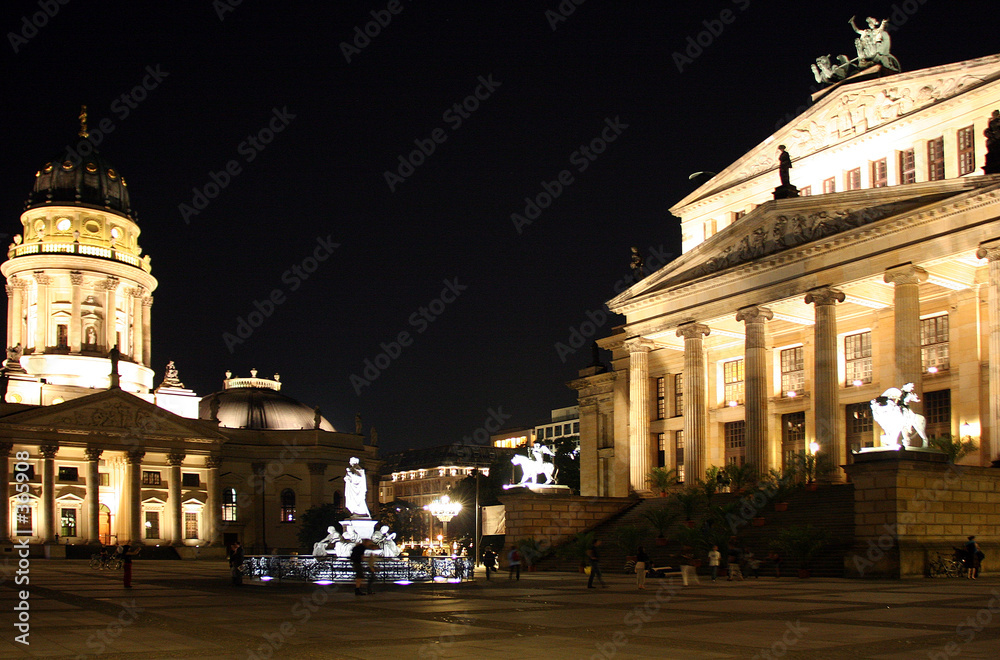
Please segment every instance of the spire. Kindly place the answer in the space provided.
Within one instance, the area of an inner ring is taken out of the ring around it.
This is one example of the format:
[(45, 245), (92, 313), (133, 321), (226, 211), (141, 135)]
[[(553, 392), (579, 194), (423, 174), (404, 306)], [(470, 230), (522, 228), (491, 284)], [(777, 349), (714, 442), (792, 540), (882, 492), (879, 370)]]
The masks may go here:
[(89, 134), (87, 124), (87, 106), (82, 104), (81, 111), (79, 116), (80, 122), (80, 129), (78, 135), (82, 138), (88, 138)]

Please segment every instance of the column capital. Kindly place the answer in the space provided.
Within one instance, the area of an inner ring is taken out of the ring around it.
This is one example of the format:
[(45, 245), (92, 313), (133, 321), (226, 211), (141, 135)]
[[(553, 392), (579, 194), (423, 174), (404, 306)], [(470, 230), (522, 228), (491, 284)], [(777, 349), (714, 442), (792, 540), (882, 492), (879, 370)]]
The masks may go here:
[(832, 305), (838, 302), (844, 302), (846, 296), (842, 291), (828, 287), (822, 287), (809, 291), (805, 297), (805, 304), (828, 305)]
[(650, 340), (642, 337), (637, 337), (637, 338), (626, 340), (624, 345), (630, 354), (635, 353), (647, 353), (656, 347), (654, 343)]
[(83, 281), (83, 275), (81, 271), (71, 271), (70, 276), (71, 284), (75, 286), (82, 285)]
[(887, 269), (884, 276), (884, 282), (888, 284), (900, 285), (903, 284), (918, 284), (928, 279), (928, 274), (926, 270), (920, 267), (909, 264), (905, 264)]
[(119, 278), (112, 276), (108, 276), (103, 283), (103, 288), (109, 291), (115, 291), (118, 287), (120, 283)]
[(327, 463), (312, 462), (307, 464), (310, 475), (317, 475), (321, 476), (324, 475), (327, 467)]
[(56, 458), (55, 457), (59, 449), (59, 447), (55, 445), (43, 445), (38, 448), (43, 458), (48, 459)]
[(142, 300), (142, 303), (144, 307), (151, 307), (153, 303), (153, 296), (144, 296)]
[(216, 469), (221, 467), (223, 462), (223, 458), (218, 455), (210, 455), (205, 457), (205, 466), (211, 469)]
[(145, 455), (145, 451), (140, 449), (136, 449), (134, 450), (130, 450), (125, 452), (126, 463), (134, 465), (140, 464)]
[(996, 261), (1000, 260), (1000, 239), (993, 239), (993, 240), (981, 242), (976, 252), (977, 259), (986, 259), (990, 261)]
[(768, 308), (755, 305), (741, 308), (737, 311), (736, 320), (748, 323), (763, 323), (773, 318), (773, 312)]
[(33, 277), (39, 285), (48, 285), (51, 281), (51, 277), (45, 273), (41, 270), (37, 271), (33, 271)]
[(7, 281), (9, 285), (14, 287), (23, 289), (28, 286), (28, 280), (20, 278), (16, 275), (12, 275)]
[(184, 458), (185, 460), (186, 455), (182, 453), (177, 452), (173, 452), (168, 455), (167, 461), (169, 465), (174, 466), (178, 466), (182, 465)]
[(86, 447), (85, 450), (85, 454), (89, 462), (90, 461), (95, 461), (99, 460), (104, 450), (100, 448), (92, 447)]
[(695, 322), (691, 322), (679, 326), (676, 331), (676, 336), (685, 338), (685, 340), (699, 338), (710, 335), (711, 329), (707, 325)]

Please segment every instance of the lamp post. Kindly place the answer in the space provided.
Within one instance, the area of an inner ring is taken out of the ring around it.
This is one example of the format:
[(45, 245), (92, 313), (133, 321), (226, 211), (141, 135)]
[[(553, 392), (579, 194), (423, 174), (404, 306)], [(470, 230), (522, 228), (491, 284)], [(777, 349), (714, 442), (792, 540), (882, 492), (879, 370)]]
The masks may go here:
[(444, 529), (444, 536), (447, 537), (447, 528), (448, 522), (460, 512), (463, 505), (459, 502), (452, 502), (447, 494), (443, 496), (427, 505), (423, 508), (428, 511), (442, 522)]

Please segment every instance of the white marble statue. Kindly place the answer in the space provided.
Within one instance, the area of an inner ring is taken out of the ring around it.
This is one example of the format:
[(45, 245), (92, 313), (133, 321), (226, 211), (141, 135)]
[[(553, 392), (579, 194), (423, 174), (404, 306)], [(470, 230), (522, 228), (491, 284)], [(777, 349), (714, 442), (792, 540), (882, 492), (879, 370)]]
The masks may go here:
[(362, 518), (369, 518), (370, 514), (366, 503), (367, 481), (364, 469), (360, 467), (360, 460), (356, 457), (351, 457), (344, 479), (345, 483), (345, 506), (355, 516)]
[(399, 547), (395, 544), (396, 533), (389, 533), (389, 528), (386, 524), (372, 534), (372, 541), (379, 546), (380, 550), (379, 554), (383, 557), (398, 557), (400, 553)]
[(333, 544), (335, 545), (341, 541), (341, 536), (334, 526), (327, 527), (328, 535), (320, 541), (316, 542), (313, 547), (313, 557), (324, 557), (329, 555), (328, 545)]
[(902, 389), (890, 388), (870, 402), (873, 417), (883, 430), (882, 442), (883, 446), (899, 448), (904, 443), (911, 432), (916, 432), (922, 439), (924, 448), (928, 447), (928, 440), (925, 430), (926, 423), (924, 417), (913, 412), (909, 406), (909, 402), (919, 402), (912, 383), (907, 383)]
[(543, 462), (542, 460), (537, 460), (521, 455), (516, 455), (511, 458), (511, 463), (522, 468), (522, 478), (518, 485), (537, 484), (538, 475), (543, 475), (547, 478), (543, 485), (555, 484), (555, 467), (554, 463)]

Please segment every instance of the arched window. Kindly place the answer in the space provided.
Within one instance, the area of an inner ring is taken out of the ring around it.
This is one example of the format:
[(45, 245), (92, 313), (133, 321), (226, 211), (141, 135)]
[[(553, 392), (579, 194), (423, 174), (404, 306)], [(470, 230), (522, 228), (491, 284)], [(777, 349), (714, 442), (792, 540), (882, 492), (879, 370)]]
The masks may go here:
[(281, 507), (281, 522), (295, 522), (295, 513), (296, 497), (295, 492), (291, 489), (284, 489), (281, 493), (280, 497)]
[(222, 520), (229, 522), (237, 521), (237, 497), (235, 488), (224, 488), (222, 492)]

